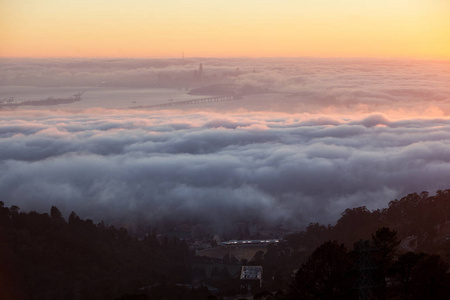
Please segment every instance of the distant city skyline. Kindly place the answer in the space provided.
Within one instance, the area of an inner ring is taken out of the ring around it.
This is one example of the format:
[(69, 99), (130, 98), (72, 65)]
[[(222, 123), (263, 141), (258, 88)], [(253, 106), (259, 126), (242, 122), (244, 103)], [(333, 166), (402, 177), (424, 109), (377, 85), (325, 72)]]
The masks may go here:
[(427, 59), (450, 59), (450, 2), (443, 0), (398, 0), (394, 1), (326, 0), (292, 0), (270, 1), (266, 0), (192, 1), (175, 0), (157, 1), (133, 0), (127, 2), (106, 0), (80, 1), (65, 1), (45, 0), (34, 2), (22, 0), (0, 1), (0, 57), (208, 57), (297, 57), (302, 56), (325, 57), (381, 57)]

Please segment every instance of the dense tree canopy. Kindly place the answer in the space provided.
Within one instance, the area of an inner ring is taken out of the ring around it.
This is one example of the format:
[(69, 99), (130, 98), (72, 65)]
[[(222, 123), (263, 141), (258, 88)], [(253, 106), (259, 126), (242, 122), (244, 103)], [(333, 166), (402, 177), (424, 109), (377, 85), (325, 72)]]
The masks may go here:
[[(450, 292), (450, 280), (448, 270), (450, 258), (450, 244), (448, 238), (450, 215), (450, 190), (443, 190), (431, 196), (426, 192), (410, 194), (400, 199), (391, 201), (387, 208), (370, 211), (365, 207), (347, 208), (334, 226), (311, 223), (302, 231), (288, 235), (281, 242), (269, 245), (266, 252), (258, 252), (248, 264), (263, 265), (263, 287), (254, 291), (259, 297), (274, 296), (285, 299), (288, 292), (291, 299), (355, 299), (362, 290), (369, 293), (373, 299), (445, 299)], [(164, 237), (158, 240), (155, 232), (150, 232), (139, 239), (128, 234), (125, 229), (81, 219), (75, 212), (71, 213), (66, 221), (57, 207), (51, 206), (50, 214), (33, 212), (24, 213), (16, 206), (6, 207), (0, 200), (0, 299), (140, 299), (179, 299), (214, 299), (205, 289), (193, 289), (184, 285), (191, 283), (193, 277), (205, 278), (204, 262), (194, 265), (194, 257), (189, 251), (186, 243), (175, 238)], [(223, 295), (236, 293), (239, 288), (239, 279), (225, 265), (238, 265), (237, 259), (226, 254), (219, 264), (211, 262), (213, 277), (207, 282), (219, 285)], [(363, 251), (354, 243), (359, 240), (366, 246), (365, 257), (373, 267), (366, 268), (360, 264)], [(370, 279), (373, 285), (363, 289), (360, 284), (362, 274)], [(409, 241), (414, 241), (414, 252), (407, 252), (411, 249)]]
[(96, 225), (90, 220), (81, 220), (73, 211), (66, 223), (56, 206), (51, 208), (50, 215), (33, 212), (21, 213), (17, 207), (7, 208), (1, 206), (0, 211), (1, 237), (0, 252), (1, 266), (0, 275), (8, 274), (6, 280), (1, 280), (0, 299), (112, 299), (128, 291), (157, 282), (189, 282), (188, 250), (186, 245), (176, 240), (167, 240), (161, 245), (157, 242), (155, 236), (150, 235), (140, 241), (130, 236), (125, 229), (106, 226), (102, 223)]

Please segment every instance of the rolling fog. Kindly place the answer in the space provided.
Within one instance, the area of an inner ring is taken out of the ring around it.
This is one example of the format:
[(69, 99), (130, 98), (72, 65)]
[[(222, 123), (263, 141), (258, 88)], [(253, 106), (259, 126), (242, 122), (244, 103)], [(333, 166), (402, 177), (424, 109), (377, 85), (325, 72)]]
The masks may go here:
[[(0, 199), (7, 205), (17, 205), (23, 210), (49, 211), (51, 205), (55, 205), (67, 216), (73, 209), (80, 217), (111, 222), (115, 220), (128, 221), (136, 219), (209, 222), (214, 224), (239, 220), (265, 221), (271, 224), (302, 226), (311, 222), (333, 223), (346, 208), (366, 206), (370, 209), (386, 207), (389, 201), (412, 192), (450, 188), (450, 63), (439, 61), (410, 61), (345, 59), (191, 59), (127, 59), (5, 59), (0, 62), (0, 101), (11, 96), (19, 101), (66, 97), (86, 89), (81, 102), (49, 106), (24, 106), (0, 110)], [(243, 99), (213, 103), (178, 106), (162, 109), (144, 108), (149, 105), (228, 94), (241, 94)]]

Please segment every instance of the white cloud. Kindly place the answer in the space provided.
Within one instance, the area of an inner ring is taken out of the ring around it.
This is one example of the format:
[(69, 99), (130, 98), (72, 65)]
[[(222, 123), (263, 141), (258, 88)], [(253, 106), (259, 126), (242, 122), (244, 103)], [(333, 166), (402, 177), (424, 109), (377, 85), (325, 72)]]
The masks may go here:
[[(25, 112), (11, 112), (22, 120), (18, 125), (7, 127), (9, 117), (0, 117), (0, 123), (7, 131), (0, 140), (0, 155), (2, 170), (0, 177), (0, 197), (8, 202), (17, 204), (26, 209), (45, 209), (55, 204), (65, 211), (76, 210), (82, 215), (98, 219), (127, 218), (127, 213), (142, 214), (152, 218), (203, 218), (208, 221), (221, 220), (220, 215), (239, 216), (245, 215), (272, 221), (304, 222), (315, 221), (332, 222), (347, 206), (364, 205), (373, 208), (384, 206), (394, 197), (399, 197), (408, 192), (448, 188), (450, 173), (450, 119), (390, 121), (377, 115), (358, 120), (340, 121), (330, 126), (304, 116), (283, 114), (273, 115), (238, 113), (224, 116), (219, 114), (174, 112), (160, 115), (156, 112), (106, 111), (101, 115), (85, 113), (81, 114), (60, 114), (38, 119), (27, 116)], [(273, 122), (274, 116), (279, 120), (297, 119), (297, 122)], [(378, 127), (371, 120), (382, 120), (386, 126)]]

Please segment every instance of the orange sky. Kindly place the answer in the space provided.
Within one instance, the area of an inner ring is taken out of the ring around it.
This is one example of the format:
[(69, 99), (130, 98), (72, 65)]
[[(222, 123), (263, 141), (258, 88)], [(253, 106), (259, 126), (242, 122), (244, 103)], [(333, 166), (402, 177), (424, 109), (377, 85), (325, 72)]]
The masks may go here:
[(20, 0), (0, 0), (0, 57), (180, 57), (184, 51), (185, 56), (219, 56), (223, 57), (244, 56), (315, 56), (338, 57), (390, 57), (440, 59), (450, 59), (450, 0), (384, 0), (372, 1), (350, 0), (239, 0), (192, 1), (182, 0), (166, 0), (162, 1), (132, 0), (127, 1), (113, 0), (42, 0), (38, 1)]

